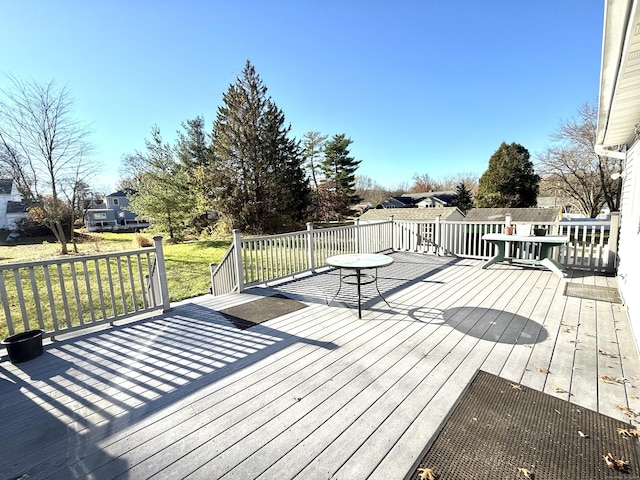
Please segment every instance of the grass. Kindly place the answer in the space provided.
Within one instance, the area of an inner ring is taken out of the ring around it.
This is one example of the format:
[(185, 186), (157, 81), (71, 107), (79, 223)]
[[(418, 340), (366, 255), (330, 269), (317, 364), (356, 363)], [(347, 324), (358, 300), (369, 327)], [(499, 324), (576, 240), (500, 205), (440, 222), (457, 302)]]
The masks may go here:
[[(211, 240), (195, 241), (176, 244), (164, 243), (163, 248), (167, 273), (167, 280), (170, 297), (172, 302), (194, 297), (208, 293), (210, 282), (210, 263), (218, 263), (231, 243), (230, 240)], [(0, 243), (0, 263), (10, 263), (32, 261), (59, 257), (60, 245), (50, 238), (41, 237), (32, 239), (26, 239), (15, 244)], [(118, 233), (106, 232), (102, 233), (81, 234), (81, 240), (78, 244), (79, 255), (89, 255), (117, 251), (131, 250), (140, 248), (133, 233)]]

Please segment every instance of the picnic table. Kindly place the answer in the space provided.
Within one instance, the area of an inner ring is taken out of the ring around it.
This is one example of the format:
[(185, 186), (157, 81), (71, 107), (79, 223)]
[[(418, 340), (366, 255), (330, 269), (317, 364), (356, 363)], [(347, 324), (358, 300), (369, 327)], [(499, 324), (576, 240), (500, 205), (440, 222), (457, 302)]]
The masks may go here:
[[(487, 261), (482, 268), (485, 269), (494, 264), (500, 262), (517, 263), (542, 266), (548, 269), (561, 278), (565, 277), (564, 266), (552, 258), (552, 251), (554, 247), (561, 246), (569, 242), (569, 237), (565, 236), (538, 236), (532, 235), (526, 236), (492, 233), (494, 234), (485, 234), (482, 239), (496, 245), (497, 251), (496, 255)], [(511, 242), (523, 242), (538, 243), (540, 247), (539, 259), (517, 259), (506, 256), (506, 245)]]

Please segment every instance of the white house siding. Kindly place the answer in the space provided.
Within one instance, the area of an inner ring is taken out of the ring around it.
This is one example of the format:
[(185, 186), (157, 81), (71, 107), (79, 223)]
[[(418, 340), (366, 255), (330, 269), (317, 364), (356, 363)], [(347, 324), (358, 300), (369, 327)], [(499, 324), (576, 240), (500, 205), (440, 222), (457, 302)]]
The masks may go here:
[(640, 305), (640, 299), (638, 293), (640, 289), (640, 272), (638, 268), (640, 264), (640, 181), (639, 177), (640, 157), (640, 142), (636, 142), (629, 151), (625, 162), (621, 211), (619, 250), (618, 281), (619, 289), (628, 310), (637, 344), (640, 349)]
[(11, 201), (21, 201), (21, 197), (15, 184), (12, 181), (10, 193), (4, 193), (0, 194), (0, 229), (11, 229), (15, 227), (14, 220), (15, 222), (15, 216), (7, 215), (7, 203)]

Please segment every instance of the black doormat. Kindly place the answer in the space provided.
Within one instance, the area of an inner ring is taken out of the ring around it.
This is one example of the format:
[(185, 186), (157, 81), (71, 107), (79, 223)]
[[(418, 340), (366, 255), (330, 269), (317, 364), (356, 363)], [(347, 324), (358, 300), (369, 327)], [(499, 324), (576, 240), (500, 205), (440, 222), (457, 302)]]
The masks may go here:
[[(502, 378), (479, 371), (422, 459), (416, 471), (408, 474), (406, 478), (417, 479), (457, 480), (484, 479), (490, 480), (513, 479), (559, 480), (564, 479), (638, 479), (640, 474), (638, 459), (638, 438), (632, 435), (636, 432), (630, 424), (622, 422), (549, 395), (510, 382)], [(628, 462), (625, 472), (607, 467), (602, 456), (609, 454), (616, 459)], [(429, 478), (428, 471), (419, 469), (431, 469), (434, 476)]]
[(283, 295), (274, 295), (249, 302), (219, 311), (238, 328), (243, 330), (280, 316), (305, 308), (306, 304), (290, 299)]
[(564, 295), (569, 296), (599, 301), (603, 301), (613, 303), (622, 303), (618, 289), (614, 287), (588, 285), (577, 283), (566, 283), (565, 288)]

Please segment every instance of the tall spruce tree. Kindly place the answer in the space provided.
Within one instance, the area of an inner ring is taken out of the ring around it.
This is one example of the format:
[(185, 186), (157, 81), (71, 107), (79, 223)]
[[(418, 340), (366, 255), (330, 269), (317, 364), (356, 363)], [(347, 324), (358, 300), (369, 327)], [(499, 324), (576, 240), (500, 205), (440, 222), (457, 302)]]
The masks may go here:
[(334, 185), (336, 193), (345, 196), (349, 203), (356, 203), (359, 199), (355, 189), (356, 181), (356, 172), (361, 161), (351, 156), (348, 148), (352, 141), (343, 134), (337, 134), (326, 144), (322, 166), (325, 182)]
[(523, 208), (536, 206), (539, 187), (540, 177), (534, 173), (534, 168), (528, 150), (523, 146), (516, 143), (507, 144), (503, 142), (495, 153), (490, 158), (488, 167), (479, 180), (476, 202), (477, 207), (494, 207)]
[(215, 208), (230, 219), (233, 227), (254, 232), (273, 231), (306, 218), (309, 199), (309, 189), (303, 166), (303, 158), (300, 143), (289, 137), (291, 126), (285, 126), (284, 114), (266, 94), (268, 90), (248, 60), (242, 74), (223, 96), (223, 105), (219, 107), (212, 134), (211, 163), (211, 174), (214, 186)]
[(212, 198), (212, 188), (210, 174), (210, 144), (205, 128), (205, 121), (201, 115), (187, 121), (182, 124), (183, 131), (178, 131), (178, 135), (176, 151), (178, 160), (186, 174), (188, 195), (192, 196), (195, 206), (193, 224), (198, 233), (208, 226), (207, 213), (211, 210)]

